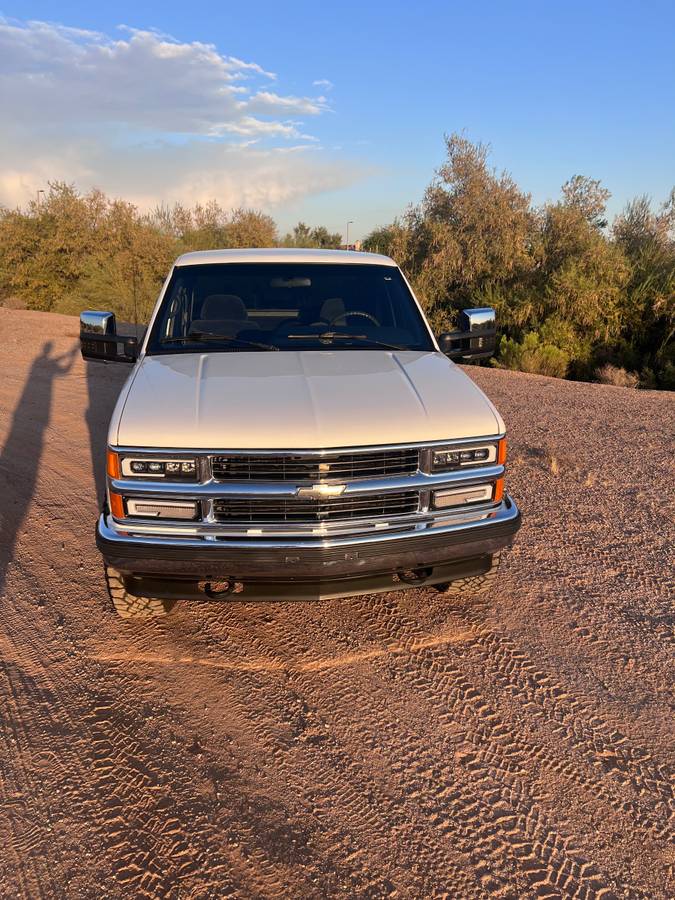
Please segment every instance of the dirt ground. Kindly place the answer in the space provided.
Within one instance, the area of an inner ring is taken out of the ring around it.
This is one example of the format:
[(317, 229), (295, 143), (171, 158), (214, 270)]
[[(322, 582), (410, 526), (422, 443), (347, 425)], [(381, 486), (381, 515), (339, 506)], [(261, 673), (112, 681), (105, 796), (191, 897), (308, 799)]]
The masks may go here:
[(238, 897), (662, 898), (675, 896), (673, 474), (675, 395), (575, 383), (481, 368), (469, 372), (499, 406), (510, 432), (509, 487), (524, 513), (524, 526), (504, 565), (500, 588), (479, 602), (457, 601), (423, 590), (308, 604), (182, 604), (163, 622), (122, 622), (108, 605), (93, 537), (107, 421), (127, 367), (81, 362), (74, 318), (0, 309), (0, 896), (4, 898)]

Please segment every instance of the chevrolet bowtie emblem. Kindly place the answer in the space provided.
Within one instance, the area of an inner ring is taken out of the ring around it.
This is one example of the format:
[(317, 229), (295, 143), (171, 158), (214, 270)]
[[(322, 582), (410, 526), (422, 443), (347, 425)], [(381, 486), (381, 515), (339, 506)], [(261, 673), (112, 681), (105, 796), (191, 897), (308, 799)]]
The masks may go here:
[(309, 487), (301, 487), (297, 489), (296, 493), (298, 497), (310, 499), (321, 499), (335, 497), (342, 495), (346, 489), (346, 485), (342, 484), (337, 485), (321, 483), (315, 484)]

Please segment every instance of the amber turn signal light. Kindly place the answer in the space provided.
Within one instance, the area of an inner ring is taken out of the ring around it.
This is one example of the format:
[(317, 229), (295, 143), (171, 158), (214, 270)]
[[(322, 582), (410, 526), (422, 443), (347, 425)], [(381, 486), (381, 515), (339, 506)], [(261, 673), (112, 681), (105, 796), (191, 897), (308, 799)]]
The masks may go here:
[(107, 452), (107, 473), (110, 478), (117, 479), (120, 477), (120, 463), (118, 454), (108, 449)]
[(504, 479), (503, 477), (496, 480), (495, 484), (494, 493), (494, 502), (501, 502), (503, 498), (504, 490)]
[(122, 496), (111, 491), (109, 495), (111, 513), (115, 519), (122, 519), (125, 517), (124, 504)]
[(498, 443), (497, 460), (497, 464), (502, 465), (506, 464), (507, 450), (507, 443), (506, 438), (502, 438)]

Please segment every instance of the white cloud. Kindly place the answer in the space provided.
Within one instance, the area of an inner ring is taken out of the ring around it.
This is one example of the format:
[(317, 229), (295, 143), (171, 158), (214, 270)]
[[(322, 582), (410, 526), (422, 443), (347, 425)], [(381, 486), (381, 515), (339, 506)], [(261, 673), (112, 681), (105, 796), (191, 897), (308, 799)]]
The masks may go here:
[(0, 165), (0, 197), (10, 207), (34, 198), (36, 188), (54, 180), (74, 181), (81, 188), (99, 186), (112, 196), (120, 196), (144, 209), (149, 209), (160, 203), (184, 202), (190, 204), (217, 198), (224, 207), (252, 206), (268, 209), (314, 194), (337, 189), (353, 182), (362, 174), (346, 162), (306, 145), (290, 144), (286, 146), (265, 148), (248, 142), (191, 141), (183, 144), (154, 142), (145, 146), (111, 147), (89, 141), (76, 148), (62, 143), (46, 148), (25, 164), (21, 164), (18, 151), (12, 152), (16, 162), (11, 166)]
[[(197, 42), (181, 42), (155, 31), (121, 28), (119, 37), (42, 22), (15, 22), (0, 18), (0, 114), (3, 124), (3, 139), (0, 143), (0, 203), (24, 202), (46, 180), (66, 179), (84, 188), (94, 185), (145, 204), (171, 199), (208, 199), (215, 196), (223, 202), (273, 205), (306, 193), (333, 188), (356, 179), (357, 172), (316, 150), (299, 160), (297, 153), (284, 152), (284, 143), (316, 144), (316, 137), (304, 131), (301, 117), (318, 117), (329, 108), (324, 97), (298, 97), (267, 89), (277, 76), (256, 63), (221, 54), (213, 45)], [(249, 145), (234, 142), (236, 137), (250, 138)]]
[(283, 113), (287, 113), (311, 115), (317, 115), (326, 110), (327, 106), (326, 98), (321, 96), (314, 98), (287, 96), (283, 96), (267, 91), (259, 91), (248, 101), (248, 108), (258, 113), (273, 115)]
[(333, 89), (334, 85), (330, 80), (326, 79), (319, 79), (312, 82), (313, 86), (329, 91)]

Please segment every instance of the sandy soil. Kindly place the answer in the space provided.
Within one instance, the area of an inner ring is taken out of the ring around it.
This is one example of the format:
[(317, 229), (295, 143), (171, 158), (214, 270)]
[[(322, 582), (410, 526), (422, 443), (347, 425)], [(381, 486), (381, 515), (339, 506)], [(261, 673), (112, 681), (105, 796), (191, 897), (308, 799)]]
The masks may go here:
[(125, 623), (108, 606), (92, 531), (97, 508), (94, 467), (100, 475), (106, 423), (126, 368), (83, 363), (77, 353), (76, 319), (0, 309), (0, 836), (0, 897), (257, 897), (645, 897), (675, 897), (673, 518), (673, 446), (675, 395), (573, 383), (486, 369), (469, 370), (500, 408), (509, 426), (511, 442), (509, 485), (524, 511), (524, 527), (506, 561), (499, 590), (477, 603), (451, 601), (427, 590), (313, 604), (181, 605), (164, 623)]

